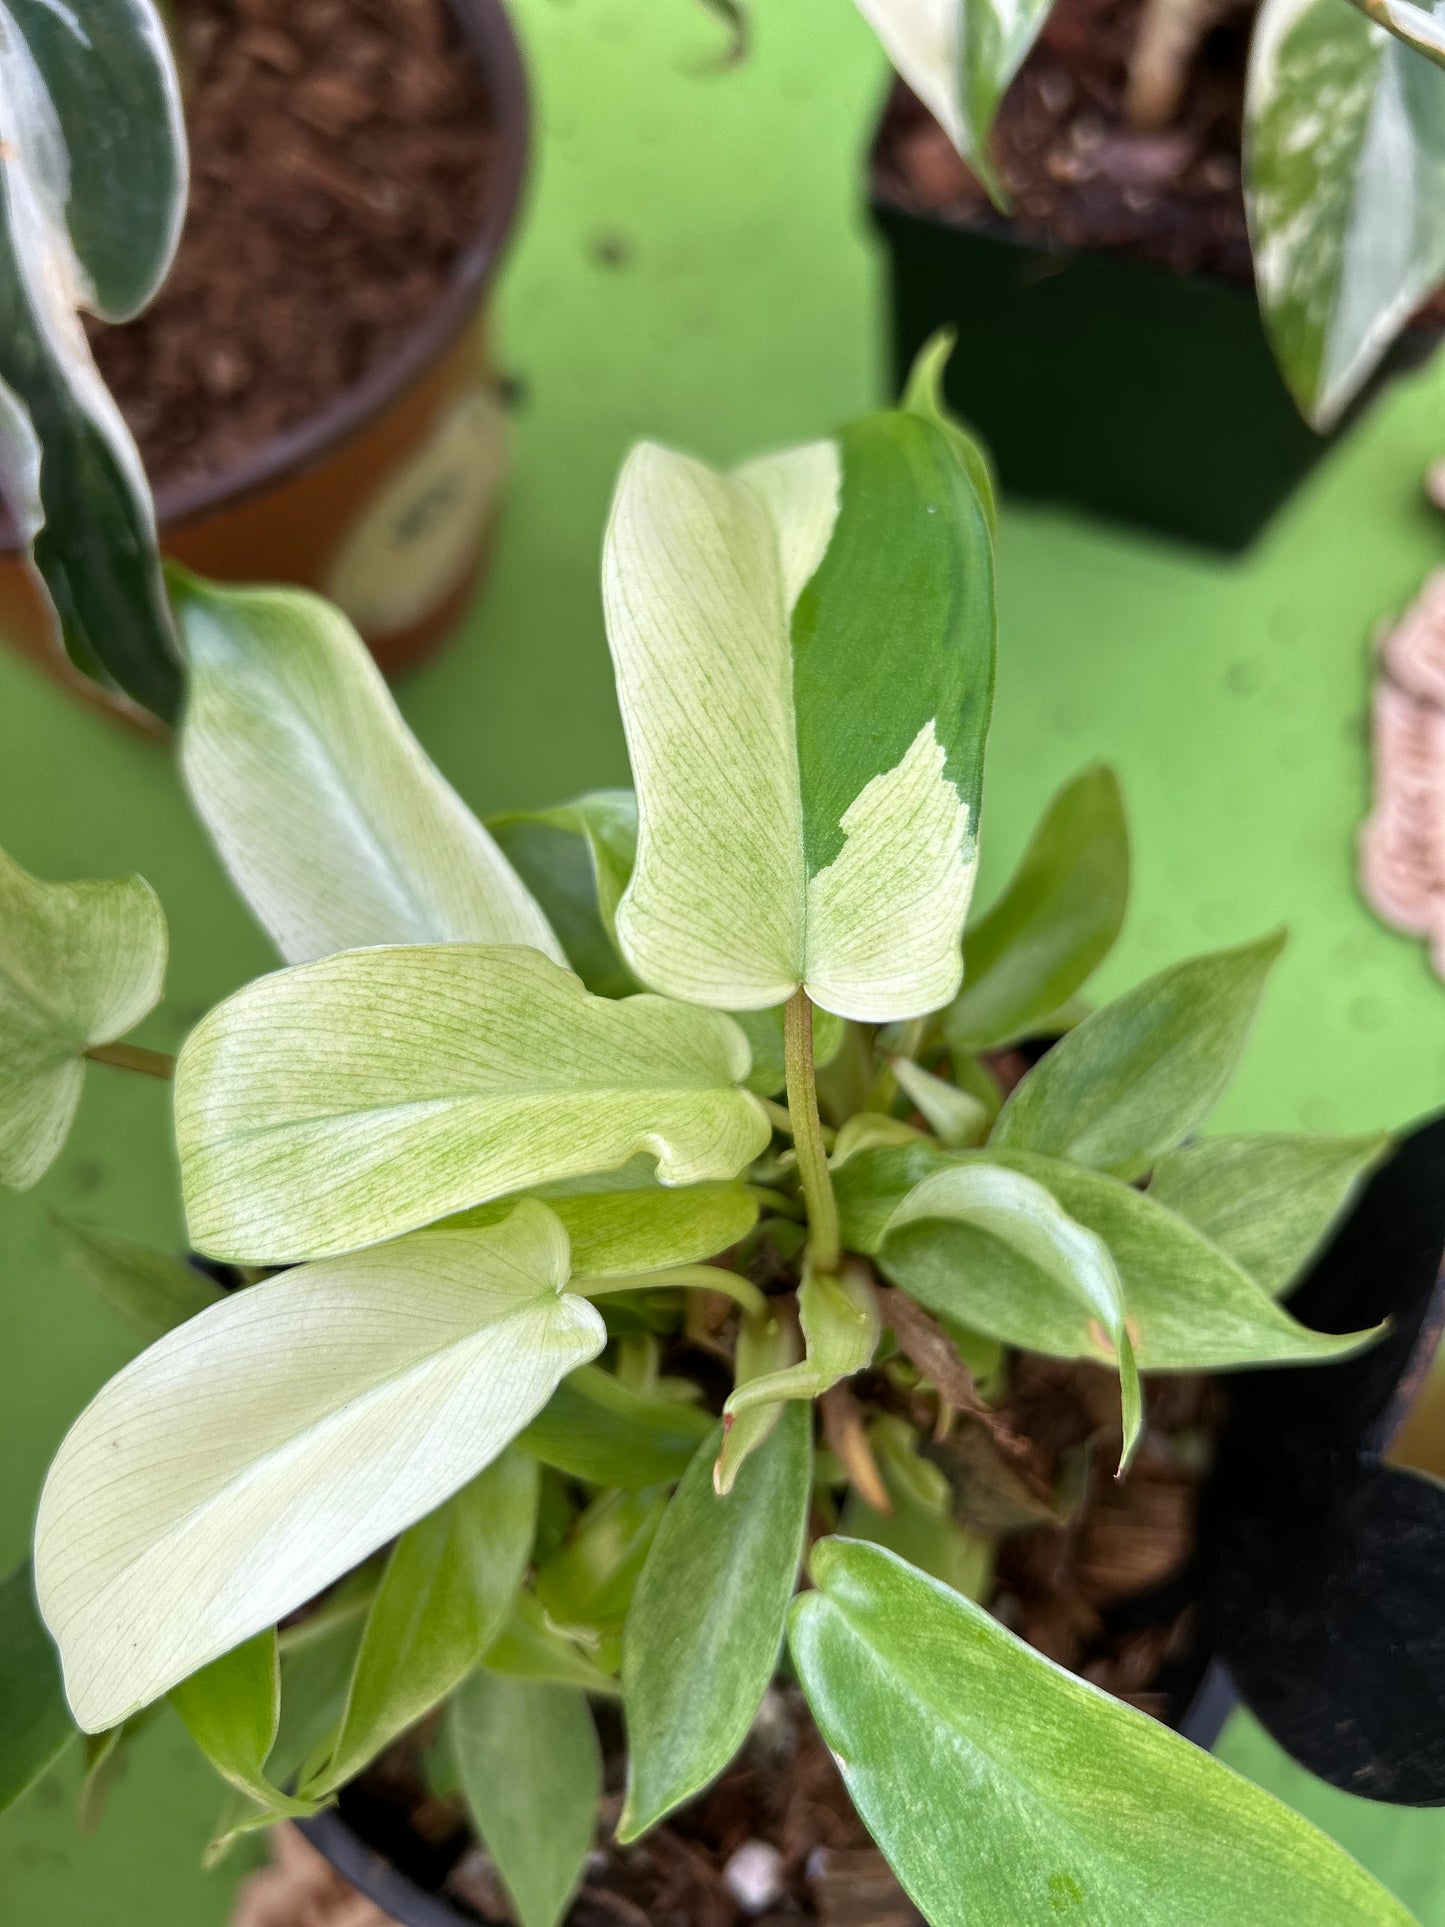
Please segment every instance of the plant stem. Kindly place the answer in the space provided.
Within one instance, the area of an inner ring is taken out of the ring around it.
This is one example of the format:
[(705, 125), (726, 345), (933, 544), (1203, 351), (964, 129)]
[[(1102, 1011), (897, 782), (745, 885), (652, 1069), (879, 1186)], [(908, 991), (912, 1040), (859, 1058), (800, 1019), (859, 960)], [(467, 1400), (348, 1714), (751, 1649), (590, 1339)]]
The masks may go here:
[(817, 1100), (813, 1045), (812, 1006), (805, 990), (800, 988), (785, 1007), (785, 1052), (788, 1106), (798, 1170), (809, 1226), (809, 1256), (814, 1270), (824, 1275), (836, 1272), (842, 1256), (838, 1211), (832, 1187)]
[[(787, 1108), (769, 1099), (759, 1099), (761, 1104), (778, 1132), (790, 1138), (794, 1135), (791, 1114)], [(836, 1139), (836, 1132), (826, 1125), (820, 1123), (820, 1130), (825, 1148), (831, 1149)]]
[(170, 1054), (123, 1042), (93, 1045), (85, 1049), (84, 1056), (92, 1061), (168, 1081), (173, 1079), (176, 1059)]

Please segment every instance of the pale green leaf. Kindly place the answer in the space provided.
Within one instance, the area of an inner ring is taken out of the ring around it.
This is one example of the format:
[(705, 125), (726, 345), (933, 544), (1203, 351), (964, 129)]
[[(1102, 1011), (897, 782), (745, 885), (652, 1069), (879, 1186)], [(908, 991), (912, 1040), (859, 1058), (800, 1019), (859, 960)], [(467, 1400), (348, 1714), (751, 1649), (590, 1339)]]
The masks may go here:
[(959, 1161), (959, 1155), (914, 1131), (902, 1139), (871, 1132), (849, 1148), (849, 1156), (833, 1165), (833, 1186), (840, 1213), (843, 1242), (848, 1250), (876, 1255), (894, 1210), (917, 1184), (937, 1171), (952, 1169)]
[(811, 1416), (806, 1408), (789, 1407), (770, 1437), (745, 1463), (730, 1494), (721, 1498), (712, 1487), (717, 1436), (700, 1447), (665, 1516), (638, 1585), (624, 1634), (623, 1688), (629, 1739), (628, 1790), (618, 1833), (622, 1841), (635, 1839), (720, 1774), (745, 1740), (774, 1670), (803, 1549), (812, 1480)]
[(953, 1083), (929, 1073), (910, 1059), (899, 1057), (892, 1062), (899, 1087), (944, 1145), (952, 1147), (966, 1147), (978, 1144), (987, 1134), (993, 1115), (981, 1100)]
[(1122, 1467), (1132, 1453), (1142, 1425), (1142, 1400), (1123, 1284), (1109, 1247), (1100, 1237), (1073, 1219), (1043, 1183), (1014, 1170), (975, 1160), (925, 1177), (900, 1203), (889, 1218), (878, 1259), (885, 1274), (925, 1306), (1026, 1350), (1053, 1352), (1060, 1331), (1067, 1328), (1095, 1354), (1105, 1354), (1119, 1369), (1123, 1415)]
[(77, 310), (120, 321), (141, 309), (164, 277), (179, 234), (186, 193), (186, 155), (178, 86), (161, 20), (149, 0), (3, 0), (0, 11), (0, 346), (0, 486), (59, 619), (64, 643), (77, 664), (165, 718), (174, 717), (180, 694), (180, 668), (162, 582), (149, 489), (134, 443), (92, 360)]
[(115, 1041), (139, 1023), (161, 996), (167, 953), (166, 925), (158, 900), (142, 878), (50, 884), (34, 878), (0, 850), (0, 1184), (23, 1190), (37, 1181), (61, 1150), (78, 1104), (84, 1076), (83, 1059), (86, 1048)]
[(725, 1424), (735, 1421), (738, 1415), (779, 1400), (811, 1400), (871, 1364), (881, 1333), (881, 1317), (876, 1292), (865, 1267), (846, 1260), (836, 1275), (807, 1270), (798, 1291), (798, 1306), (805, 1344), (803, 1360), (738, 1384), (724, 1406)]
[(1093, 1927), (1279, 1927), (1282, 1921), (1321, 1927), (1413, 1927), (1409, 1913), (1340, 1849), (1291, 1810), (1161, 1724), (1045, 1660), (980, 1607), (880, 1548), (828, 1538), (811, 1555), (815, 1586), (793, 1606), (789, 1643), (809, 1704), (862, 1817), (931, 1927), (1055, 1927), (1062, 1919)]
[[(738, 1387), (758, 1379), (773, 1379), (798, 1363), (802, 1355), (802, 1340), (797, 1325), (790, 1319), (778, 1317), (770, 1306), (759, 1313), (745, 1314), (739, 1324), (735, 1348), (734, 1381)], [(731, 1492), (743, 1463), (771, 1436), (781, 1417), (786, 1401), (772, 1399), (726, 1415), (721, 1445), (713, 1470), (714, 1490), (724, 1498)]]
[(404, 1532), (393, 1549), (367, 1617), (335, 1748), (323, 1770), (310, 1776), (303, 1791), (312, 1798), (328, 1794), (355, 1776), (386, 1746), (440, 1702), (477, 1665), (508, 1619), (531, 1555), (537, 1515), (538, 1466), (527, 1454), (509, 1449), (435, 1511)]
[(701, 1408), (633, 1390), (602, 1369), (589, 1364), (564, 1379), (545, 1408), (519, 1437), (519, 1443), (544, 1463), (595, 1484), (633, 1489), (671, 1481), (679, 1477), (714, 1422)]
[(919, 414), (902, 411), (868, 416), (829, 440), (763, 460), (729, 477), (650, 444), (633, 450), (618, 485), (604, 552), (604, 605), (640, 809), (637, 863), (616, 919), (624, 953), (642, 981), (676, 996), (729, 1009), (776, 1006), (804, 983), (814, 1002), (839, 1015), (886, 1021), (946, 1004), (959, 984), (959, 937), (973, 883), (977, 811), (993, 678), (993, 565), (988, 515), (952, 436)]
[(1438, 65), (1445, 65), (1445, 21), (1435, 15), (1429, 4), (1415, 4), (1413, 0), (1353, 0), (1361, 12)]
[(31, 1567), (28, 1561), (0, 1580), (0, 1704), (5, 1711), (0, 1723), (0, 1812), (9, 1807), (46, 1772), (73, 1738), (76, 1730), (67, 1706), (55, 1650), (36, 1609)]
[(1221, 1095), (1241, 1055), (1271, 966), (1284, 945), (1278, 932), (1257, 942), (1174, 965), (1090, 1016), (1056, 1044), (1017, 1085), (1001, 1111), (991, 1139), (992, 1145), (1049, 1154), (1132, 1178), (1146, 1172), (1158, 1156), (1175, 1146), (1201, 1121)]
[(1291, 1134), (1263, 1134), (1200, 1139), (1171, 1152), (1156, 1165), (1148, 1194), (1197, 1228), (1275, 1297), (1287, 1290), (1349, 1202), (1361, 1180), (1389, 1149), (1389, 1139), (1381, 1135), (1338, 1137)]
[(592, 791), (571, 802), (543, 810), (503, 812), (487, 820), (492, 829), (525, 824), (537, 824), (580, 839), (588, 856), (592, 880), (592, 903), (606, 936), (615, 943), (615, 922), (617, 909), (634, 867), (637, 841), (637, 807), (634, 792), (623, 789)]
[[(1378, 1334), (1366, 1331), (1338, 1335), (1314, 1332), (1299, 1323), (1230, 1258), (1166, 1206), (1116, 1179), (1077, 1166), (1028, 1154), (992, 1150), (985, 1155), (1047, 1186), (1068, 1214), (1106, 1244), (1122, 1279), (1128, 1324), (1141, 1369), (1213, 1371), (1251, 1364), (1324, 1361), (1359, 1349)], [(1059, 1355), (1090, 1355), (1107, 1359), (1109, 1351), (1076, 1327), (1073, 1344), (1057, 1346)]]
[[(1331, 428), (1363, 385), (1393, 337), (1445, 275), (1445, 79), (1437, 67), (1380, 25), (1335, 0), (1265, 0), (1252, 40), (1246, 98), (1245, 187), (1257, 282), (1264, 319), (1280, 367), (1303, 412), (1320, 429)], [(1421, 11), (1435, 34), (1445, 12), (1438, 6)]]
[(232, 589), (177, 574), (173, 592), (188, 655), (189, 693), (180, 741), (181, 764), (192, 800), (241, 893), (288, 963), (302, 963), (362, 945), (463, 942), (532, 946), (561, 962), (564, 955), (541, 909), (490, 836), (432, 764), (405, 724), (370, 653), (342, 614), (320, 598), (294, 589)]
[(365, 1245), (515, 1190), (623, 1164), (642, 1151), (655, 1157), (664, 1184), (732, 1179), (767, 1143), (771, 1129), (756, 1099), (737, 1087), (749, 1067), (745, 1040), (728, 1018), (649, 995), (614, 1002), (590, 996), (576, 978), (530, 949), (454, 945), (360, 950), (260, 979), (218, 1007), (190, 1035), (177, 1068), (176, 1125), (190, 1235), (199, 1249), (252, 1262), (282, 1262)]
[(464, 1684), (450, 1704), (448, 1731), (464, 1796), (479, 1837), (495, 1863), (513, 1903), (519, 1927), (558, 1927), (581, 1880), (583, 1864), (593, 1842), (602, 1787), (602, 1759), (587, 1700), (577, 1688), (512, 1680), (480, 1671)]
[(57, 1241), (68, 1262), (127, 1323), (149, 1341), (158, 1338), (218, 1301), (224, 1295), (219, 1285), (185, 1260), (100, 1228), (55, 1217), (52, 1221)]
[(254, 1633), (281, 1619), (476, 1476), (540, 1410), (561, 1378), (600, 1350), (606, 1330), (592, 1306), (566, 1289), (568, 1253), (564, 1229), (542, 1205), (526, 1200), (502, 1226), (466, 1234), (433, 1232), (280, 1275), (229, 1297), (159, 1341), (102, 1389), (63, 1442), (43, 1490), (36, 1536), (37, 1587), (43, 1614), (61, 1650), (70, 1705), (85, 1731), (111, 1726)]
[[(651, 1159), (642, 1156), (617, 1170), (538, 1186), (530, 1194), (543, 1200), (565, 1225), (570, 1239), (575, 1274), (602, 1277), (688, 1264), (717, 1255), (742, 1239), (757, 1221), (758, 1203), (746, 1186), (736, 1182), (710, 1182), (670, 1188), (658, 1184)], [(471, 1227), (497, 1222), (510, 1210), (514, 1200), (499, 1199), (444, 1220), (444, 1228)]]
[(486, 1670), (511, 1679), (575, 1687), (597, 1696), (616, 1697), (620, 1690), (616, 1681), (589, 1656), (598, 1652), (602, 1642), (601, 1629), (556, 1625), (533, 1593), (522, 1592), (507, 1623), (485, 1657)]
[(1053, 797), (1003, 895), (964, 935), (964, 986), (943, 1019), (946, 1036), (953, 1047), (974, 1050), (998, 1047), (1039, 1032), (1077, 992), (1111, 948), (1121, 928), (1128, 900), (1129, 844), (1118, 781), (1111, 769), (1096, 765), (1068, 783)]
[(898, 72), (944, 128), (957, 149), (1001, 209), (1007, 204), (990, 156), (989, 139), (999, 104), (1035, 41), (1054, 0), (856, 0)]
[(654, 1489), (642, 1491), (614, 1491), (601, 1494), (574, 1520), (565, 1543), (539, 1565), (534, 1582), (537, 1601), (554, 1625), (617, 1632), (625, 1619), (637, 1582), (669, 1500), (665, 1491)]

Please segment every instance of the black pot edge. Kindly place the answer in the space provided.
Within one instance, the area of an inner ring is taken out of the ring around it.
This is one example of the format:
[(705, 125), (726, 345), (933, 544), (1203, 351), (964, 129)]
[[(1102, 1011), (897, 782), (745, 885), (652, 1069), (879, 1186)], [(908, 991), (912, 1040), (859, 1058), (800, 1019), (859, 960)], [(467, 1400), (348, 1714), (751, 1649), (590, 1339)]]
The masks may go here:
[[(476, 1917), (453, 1906), (449, 1901), (423, 1889), (371, 1846), (338, 1808), (332, 1807), (313, 1817), (296, 1823), (299, 1830), (331, 1866), (359, 1892), (404, 1927), (477, 1927)], [(1177, 1728), (1182, 1736), (1207, 1751), (1212, 1751), (1239, 1698), (1222, 1664), (1210, 1660)]]

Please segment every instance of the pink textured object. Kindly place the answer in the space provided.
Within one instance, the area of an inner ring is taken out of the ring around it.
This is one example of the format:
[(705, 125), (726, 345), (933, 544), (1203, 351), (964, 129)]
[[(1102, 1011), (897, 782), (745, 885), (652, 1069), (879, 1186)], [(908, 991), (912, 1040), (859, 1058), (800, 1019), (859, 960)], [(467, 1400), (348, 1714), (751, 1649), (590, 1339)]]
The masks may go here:
[(1381, 642), (1373, 707), (1374, 807), (1359, 836), (1359, 873), (1362, 892), (1373, 910), (1393, 928), (1428, 939), (1436, 972), (1445, 978), (1445, 573), (1431, 576), (1413, 606)]

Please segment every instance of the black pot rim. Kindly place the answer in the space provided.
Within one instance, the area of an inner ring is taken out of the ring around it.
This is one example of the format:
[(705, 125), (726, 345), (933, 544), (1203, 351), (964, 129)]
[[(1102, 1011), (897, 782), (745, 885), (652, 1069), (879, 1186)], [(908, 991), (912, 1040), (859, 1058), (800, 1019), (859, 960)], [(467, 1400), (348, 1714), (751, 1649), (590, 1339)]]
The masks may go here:
[[(443, 353), (469, 324), (500, 260), (515, 223), (528, 163), (530, 140), (530, 102), (521, 51), (503, 0), (444, 0), (485, 80), (497, 140), (495, 165), (475, 230), (453, 263), (444, 295), (384, 363), (293, 427), (269, 439), (245, 458), (215, 473), (166, 484), (154, 491), (157, 523), (163, 527), (197, 520), (308, 468), (379, 415)], [(0, 557), (20, 549), (12, 517), (0, 504)]]

